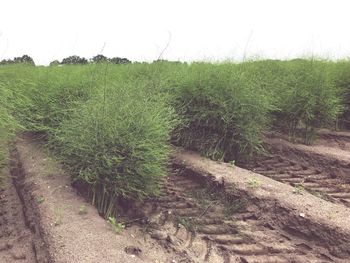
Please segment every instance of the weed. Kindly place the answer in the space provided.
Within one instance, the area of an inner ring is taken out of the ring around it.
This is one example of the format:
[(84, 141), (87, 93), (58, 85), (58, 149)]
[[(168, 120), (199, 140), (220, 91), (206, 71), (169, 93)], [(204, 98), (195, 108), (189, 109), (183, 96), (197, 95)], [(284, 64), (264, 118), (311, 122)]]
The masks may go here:
[[(220, 203), (223, 204), (223, 209), (225, 217), (227, 218), (233, 215), (234, 213), (244, 211), (247, 204), (247, 200), (243, 199), (238, 199), (228, 198), (226, 194), (215, 187), (208, 185), (203, 188), (199, 190), (188, 193), (191, 197), (196, 198), (201, 207), (202, 207), (203, 211), (199, 217), (204, 216), (207, 211), (212, 207)], [(233, 195), (235, 190), (234, 186), (230, 189), (226, 189)]]
[(309, 190), (309, 194), (310, 193), (315, 196), (324, 200), (328, 201), (329, 199), (327, 195), (324, 191), (313, 190)]
[(41, 202), (42, 204), (45, 200), (43, 196), (37, 196), (36, 199), (37, 203), (41, 204)]
[(50, 162), (48, 161), (45, 162), (45, 164), (43, 164), (43, 175), (49, 177), (53, 177), (56, 172), (57, 174), (57, 169), (54, 164), (53, 164), (50, 159)]
[(191, 232), (195, 232), (197, 230), (198, 226), (198, 222), (196, 222), (194, 218), (188, 217), (177, 217), (175, 221), (177, 225), (181, 225), (186, 228), (186, 230), (190, 231)]
[(54, 211), (54, 226), (57, 226), (62, 224), (63, 222), (63, 208), (55, 208)]
[(125, 225), (122, 223), (118, 223), (116, 218), (114, 217), (108, 217), (108, 221), (109, 223), (112, 227), (116, 234), (117, 232), (117, 234), (121, 233), (121, 231), (125, 229)]
[(300, 183), (299, 183), (294, 186), (293, 193), (296, 194), (302, 194), (305, 189), (304, 186), (303, 182), (302, 182)]
[(225, 217), (228, 218), (232, 216), (234, 214), (238, 212), (241, 212), (245, 210), (247, 205), (247, 200), (243, 199), (237, 199), (239, 200), (234, 200), (225, 204), (224, 213)]
[(261, 182), (260, 180), (256, 178), (251, 178), (253, 179), (249, 179), (247, 183), (248, 185), (248, 187), (253, 188), (255, 189), (260, 187), (261, 186)]
[(328, 216), (329, 219), (332, 220), (336, 218), (337, 214), (335, 212), (331, 212)]
[(86, 205), (81, 205), (79, 209), (79, 212), (77, 212), (81, 215), (84, 215), (88, 213), (87, 210), (87, 209)]

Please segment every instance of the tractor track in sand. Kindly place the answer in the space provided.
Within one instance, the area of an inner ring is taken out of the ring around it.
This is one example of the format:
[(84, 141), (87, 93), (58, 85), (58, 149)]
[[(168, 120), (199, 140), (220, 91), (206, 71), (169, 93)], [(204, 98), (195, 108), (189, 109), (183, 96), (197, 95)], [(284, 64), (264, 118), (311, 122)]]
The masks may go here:
[(296, 192), (307, 191), (314, 195), (327, 201), (350, 207), (350, 178), (348, 175), (350, 171), (350, 133), (344, 132), (335, 132), (321, 131), (314, 145), (310, 146), (289, 143), (285, 139), (277, 138), (267, 139), (267, 146), (268, 154), (256, 157), (254, 161), (241, 167), (263, 175), (283, 183), (289, 184), (294, 187)]
[(331, 256), (325, 249), (314, 244), (312, 239), (307, 240), (297, 236), (292, 235), (264, 219), (256, 206), (245, 199), (233, 198), (225, 195), (220, 187), (204, 183), (203, 179), (194, 177), (179, 171), (175, 171), (163, 182), (163, 193), (158, 199), (147, 201), (147, 205), (158, 211), (158, 215), (149, 218), (148, 226), (152, 237), (158, 240), (166, 247), (184, 255), (182, 262), (239, 262), (243, 263), (274, 262), (342, 262)]
[(281, 182), (289, 184), (296, 188), (295, 191), (299, 192), (305, 189), (312, 194), (328, 201), (344, 205), (350, 208), (350, 187), (349, 182), (333, 173), (321, 168), (313, 166), (311, 163), (304, 162), (302, 164), (294, 160), (287, 157), (273, 154), (272, 156), (264, 157), (259, 157), (253, 165), (244, 166), (244, 168), (271, 178)]

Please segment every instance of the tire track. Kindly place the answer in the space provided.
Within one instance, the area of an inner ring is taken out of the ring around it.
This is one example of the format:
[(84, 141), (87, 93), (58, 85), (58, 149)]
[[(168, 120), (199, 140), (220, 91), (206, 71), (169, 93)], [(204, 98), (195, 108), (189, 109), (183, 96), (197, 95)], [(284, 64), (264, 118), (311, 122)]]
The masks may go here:
[(257, 173), (264, 175), (281, 182), (289, 184), (295, 187), (295, 193), (301, 193), (303, 189), (318, 197), (331, 202), (342, 204), (350, 208), (350, 185), (334, 173), (328, 172), (324, 169), (315, 167), (308, 163), (300, 163), (283, 156), (272, 155), (267, 157), (260, 157), (256, 159), (254, 163), (243, 167)]
[(149, 218), (146, 228), (150, 235), (163, 244), (166, 248), (174, 250), (179, 254), (183, 254), (183, 262), (240, 262), (244, 263), (261, 262), (338, 262), (327, 251), (313, 244), (312, 240), (304, 240), (299, 237), (294, 236), (276, 227), (265, 220), (257, 208), (247, 200), (227, 196), (219, 187), (204, 183), (199, 180), (188, 175), (175, 171), (163, 183), (163, 192), (159, 198), (146, 202), (152, 205), (157, 213)]

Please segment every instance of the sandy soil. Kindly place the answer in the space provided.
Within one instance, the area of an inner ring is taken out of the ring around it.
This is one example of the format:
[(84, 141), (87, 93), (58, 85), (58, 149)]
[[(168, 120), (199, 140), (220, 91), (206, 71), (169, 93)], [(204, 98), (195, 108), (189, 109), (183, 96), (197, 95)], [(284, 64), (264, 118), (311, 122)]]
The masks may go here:
[(350, 161), (348, 158), (349, 152), (334, 148), (330, 151), (327, 147), (319, 145), (308, 146), (299, 144), (294, 144), (279, 138), (271, 138), (266, 140), (266, 145), (269, 152), (269, 156), (259, 156), (252, 164), (246, 165), (244, 167), (272, 178), (292, 185), (301, 187), (318, 196), (329, 201), (342, 204), (346, 206), (350, 207)]
[(195, 175), (193, 171), (179, 169), (168, 177), (164, 185), (165, 191), (162, 197), (152, 201), (160, 208), (160, 213), (150, 218), (149, 226), (154, 232), (150, 236), (155, 236), (165, 245), (177, 251), (186, 251), (187, 255), (195, 262), (334, 262), (338, 261), (325, 249), (318, 246), (310, 240), (305, 240), (282, 229), (273, 221), (267, 219), (257, 206), (248, 199), (230, 195), (225, 193), (225, 189), (215, 184), (205, 183), (207, 179), (201, 175)]
[(350, 253), (350, 211), (346, 207), (328, 202), (306, 192), (301, 195), (294, 192), (294, 188), (286, 184), (281, 183), (259, 174), (255, 173), (236, 167), (232, 167), (228, 164), (220, 163), (209, 160), (191, 152), (180, 151), (177, 155), (176, 159), (178, 163), (189, 167), (193, 170), (212, 178), (216, 182), (228, 187), (233, 186), (234, 192), (240, 196), (248, 196), (259, 208), (266, 219), (295, 236), (305, 237), (309, 245), (313, 243), (318, 246), (327, 248), (330, 253), (335, 256), (344, 258), (348, 258)]
[[(306, 192), (296, 192), (294, 187), (232, 165), (212, 161), (191, 152), (179, 150), (175, 156), (172, 170), (163, 182), (163, 191), (159, 197), (147, 200), (143, 203), (130, 203), (128, 216), (141, 216), (141, 219), (128, 224), (126, 229), (116, 234), (108, 223), (99, 216), (95, 208), (87, 203), (71, 185), (69, 177), (58, 163), (53, 160), (33, 138), (24, 137), (17, 141), (12, 156), (11, 169), (5, 172), (8, 176), (0, 188), (0, 262), (64, 262), (162, 262), (166, 263), (191, 262), (242, 262), (346, 262), (350, 255), (350, 209), (335, 201), (333, 203)], [(289, 161), (270, 158), (261, 161), (260, 172), (270, 176), (271, 171), (281, 169), (287, 164), (286, 172), (303, 176), (317, 176), (325, 174), (297, 162), (293, 165)], [(314, 163), (322, 163), (318, 158), (314, 159)], [(84, 213), (79, 212), (84, 206)], [(339, 163), (332, 164), (338, 167)]]
[(9, 170), (5, 169), (2, 172), (3, 180), (0, 184), (0, 263), (25, 262), (32, 263), (36, 263), (35, 252), (33, 249), (33, 235), (31, 231), (27, 226), (22, 203), (15, 189)]
[[(37, 143), (26, 138), (18, 140), (16, 145), (18, 155), (13, 157), (18, 159), (22, 167), (23, 184), (20, 191), (24, 193), (24, 204), (34, 203), (37, 212), (35, 223), (38, 231), (47, 247), (48, 256), (46, 260), (50, 262), (68, 263), (109, 262), (178, 262), (179, 256), (174, 253), (165, 250), (154, 240), (149, 238), (136, 227), (130, 227), (118, 234), (114, 232), (111, 226), (102, 218), (98, 214), (95, 208), (87, 203), (76, 191), (70, 184), (70, 180), (57, 163), (50, 158)], [(79, 213), (81, 207), (85, 207), (84, 214)], [(41, 262), (46, 262), (44, 258)]]

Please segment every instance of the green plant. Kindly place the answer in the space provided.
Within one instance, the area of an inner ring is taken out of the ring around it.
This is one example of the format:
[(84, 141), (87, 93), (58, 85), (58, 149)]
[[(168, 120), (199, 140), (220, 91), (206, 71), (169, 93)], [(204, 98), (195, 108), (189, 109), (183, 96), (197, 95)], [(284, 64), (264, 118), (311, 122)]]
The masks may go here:
[(114, 217), (108, 217), (108, 221), (111, 226), (112, 226), (114, 231), (115, 231), (115, 233), (119, 234), (121, 231), (125, 229), (125, 225), (122, 223), (118, 223), (116, 218)]
[(232, 216), (233, 214), (244, 211), (246, 208), (247, 204), (247, 200), (243, 199), (235, 199), (237, 200), (232, 200), (225, 203), (224, 214), (226, 218), (228, 218)]
[(197, 63), (188, 68), (188, 72), (182, 78), (174, 92), (174, 106), (182, 121), (181, 125), (174, 131), (174, 137), (177, 143), (189, 148), (197, 150), (205, 155), (217, 160), (244, 160), (249, 158), (252, 154), (261, 149), (261, 133), (266, 128), (269, 121), (268, 113), (271, 109), (270, 99), (257, 81), (250, 77), (250, 72), (245, 70), (245, 68), (232, 64), (213, 65), (202, 63)]
[[(150, 64), (129, 64), (121, 66), (110, 63), (101, 63), (89, 65), (66, 65), (62, 67), (36, 67), (17, 64), (0, 66), (0, 166), (7, 165), (8, 143), (18, 131), (33, 131), (42, 135), (50, 149), (71, 174), (73, 179), (86, 186), (93, 202), (106, 217), (116, 214), (115, 200), (119, 197), (141, 199), (158, 194), (160, 178), (166, 174), (172, 143), (196, 150), (216, 160), (231, 161), (231, 166), (247, 160), (262, 149), (262, 138), (265, 131), (279, 130), (293, 137), (301, 135), (307, 144), (314, 140), (315, 129), (319, 127), (333, 127), (338, 120), (345, 126), (350, 110), (349, 61), (334, 62), (310, 58), (287, 61), (277, 61), (269, 60), (214, 64), (208, 63), (173, 63), (162, 61)], [(121, 64), (128, 61), (118, 60)]]
[(167, 106), (167, 96), (156, 94), (147, 87), (141, 87), (124, 82), (100, 89), (95, 97), (76, 110), (69, 119), (61, 123), (60, 129), (56, 134), (54, 141), (56, 150), (63, 158), (64, 162), (73, 174), (75, 180), (82, 181), (91, 187), (93, 202), (97, 205), (99, 212), (107, 216), (115, 214), (115, 197), (120, 196), (126, 198), (141, 199), (158, 193), (160, 178), (166, 174), (166, 166), (170, 152), (169, 141), (171, 131), (174, 125), (174, 113), (171, 107)]
[(43, 196), (37, 196), (36, 199), (36, 201), (40, 204), (44, 202), (45, 200)]
[(57, 208), (55, 208), (54, 211), (54, 226), (57, 226), (62, 224), (63, 222), (63, 208), (61, 207)]
[(315, 137), (315, 129), (319, 127), (329, 126), (334, 127), (334, 124), (341, 113), (343, 109), (340, 90), (335, 84), (331, 74), (332, 70), (333, 64), (327, 62), (314, 59), (301, 59), (282, 64), (286, 71), (284, 76), (281, 80), (281, 85), (276, 89), (277, 95), (276, 105), (278, 109), (275, 113), (275, 124), (283, 130), (287, 131), (292, 139), (296, 137), (300, 131), (306, 145), (312, 143)]
[(255, 178), (250, 178), (252, 179), (249, 179), (247, 183), (248, 185), (248, 187), (252, 188), (256, 189), (254, 188), (259, 188), (261, 185), (261, 181), (259, 179)]
[(310, 193), (315, 196), (324, 200), (328, 201), (329, 199), (329, 198), (325, 192), (323, 191), (321, 191), (309, 190)]
[(235, 160), (231, 160), (229, 163), (229, 164), (231, 167), (235, 167)]
[(198, 223), (194, 218), (188, 217), (176, 217), (176, 219), (175, 221), (178, 226), (181, 225), (187, 229), (185, 230), (191, 231), (189, 232), (194, 232), (196, 231), (198, 227)]
[(300, 183), (299, 183), (294, 186), (293, 193), (298, 194), (303, 194), (301, 193), (305, 190), (304, 186), (304, 183), (302, 182)]
[(84, 215), (88, 213), (87, 210), (87, 209), (86, 205), (81, 205), (79, 209), (79, 212), (77, 212), (81, 215)]

